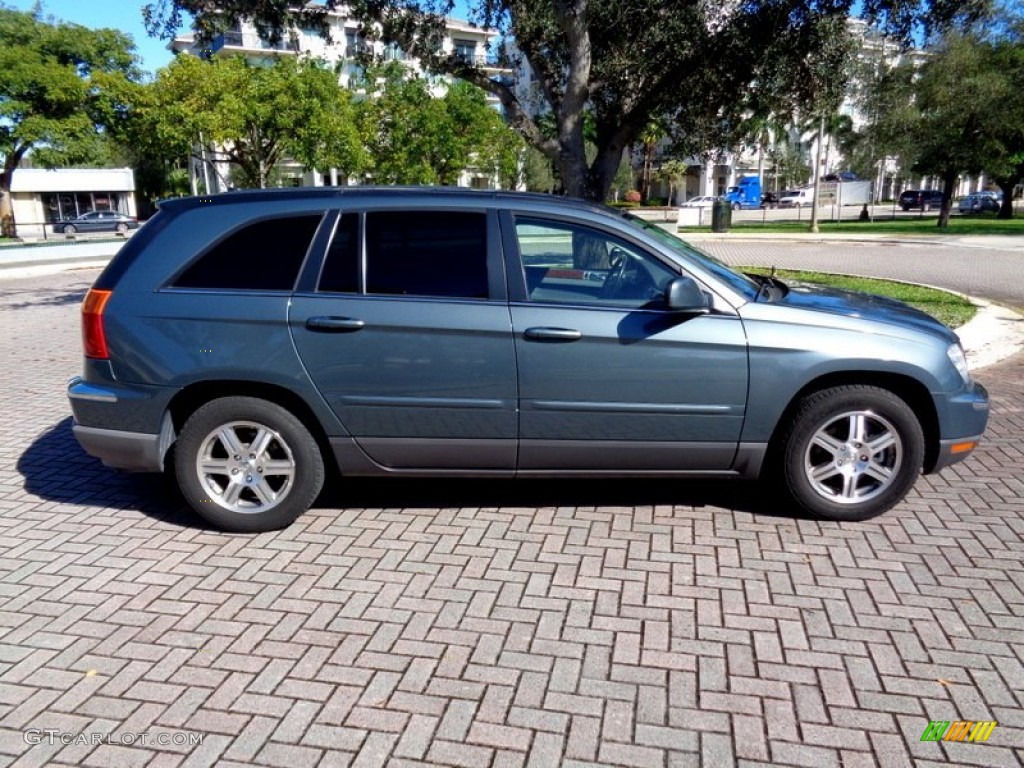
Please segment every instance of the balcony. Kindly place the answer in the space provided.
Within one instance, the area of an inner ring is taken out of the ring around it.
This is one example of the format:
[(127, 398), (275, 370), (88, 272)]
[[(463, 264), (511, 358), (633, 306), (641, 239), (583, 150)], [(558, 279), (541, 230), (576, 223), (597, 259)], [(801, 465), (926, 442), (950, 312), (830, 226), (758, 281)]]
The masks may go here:
[(260, 38), (257, 34), (237, 31), (226, 31), (216, 36), (209, 50), (210, 56), (219, 52), (234, 53), (273, 52), (286, 53), (299, 53), (298, 41), (294, 39), (283, 39), (275, 44)]

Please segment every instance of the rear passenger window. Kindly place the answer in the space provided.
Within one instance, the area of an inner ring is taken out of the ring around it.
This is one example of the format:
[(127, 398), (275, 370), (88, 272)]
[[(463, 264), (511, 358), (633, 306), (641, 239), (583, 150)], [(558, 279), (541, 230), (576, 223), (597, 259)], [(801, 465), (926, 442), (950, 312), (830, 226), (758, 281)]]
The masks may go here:
[(358, 215), (354, 214), (345, 214), (340, 219), (335, 229), (318, 285), (318, 291), (348, 293), (355, 293), (359, 291), (359, 281)]
[(215, 245), (182, 273), (175, 283), (175, 287), (240, 290), (291, 290), (322, 216), (320, 213), (261, 220), (240, 229)]
[(366, 292), (370, 294), (401, 295), (484, 299), (488, 297), (486, 219), (485, 213), (434, 211), (371, 212), (366, 215)]

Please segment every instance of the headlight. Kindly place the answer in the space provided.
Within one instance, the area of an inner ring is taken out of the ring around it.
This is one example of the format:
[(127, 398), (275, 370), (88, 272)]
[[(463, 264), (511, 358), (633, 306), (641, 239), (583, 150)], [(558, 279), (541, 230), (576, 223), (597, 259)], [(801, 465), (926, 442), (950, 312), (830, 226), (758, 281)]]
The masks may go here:
[(950, 345), (947, 349), (947, 355), (950, 360), (963, 379), (965, 383), (970, 383), (970, 372), (964, 351), (960, 343), (958, 342)]

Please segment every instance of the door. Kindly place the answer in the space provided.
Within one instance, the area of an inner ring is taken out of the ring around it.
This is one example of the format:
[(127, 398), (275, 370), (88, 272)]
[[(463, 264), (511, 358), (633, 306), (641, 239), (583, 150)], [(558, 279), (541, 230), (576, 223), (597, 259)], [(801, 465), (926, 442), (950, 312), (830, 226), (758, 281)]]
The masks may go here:
[(740, 319), (734, 313), (680, 314), (664, 308), (664, 288), (681, 270), (624, 238), (589, 225), (519, 215), (514, 221), (515, 241), (521, 256), (523, 295), (510, 304), (519, 369), (520, 405), (520, 470), (727, 470), (734, 460), (745, 411), (748, 371), (746, 340)]
[(381, 466), (400, 468), (513, 470), (515, 461), (517, 431), (515, 358), (499, 248), (496, 223), (483, 211), (433, 210), (346, 212), (337, 223), (322, 269), (312, 290), (295, 294), (290, 313), (290, 325), (298, 352), (314, 384), (362, 450)]

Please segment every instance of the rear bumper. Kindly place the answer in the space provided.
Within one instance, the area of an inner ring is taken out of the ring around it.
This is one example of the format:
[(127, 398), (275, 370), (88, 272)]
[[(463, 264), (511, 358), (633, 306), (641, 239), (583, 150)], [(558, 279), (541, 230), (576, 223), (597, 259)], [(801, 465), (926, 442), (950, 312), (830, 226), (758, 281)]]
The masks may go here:
[(137, 472), (159, 472), (163, 470), (163, 460), (164, 452), (161, 448), (161, 434), (154, 435), (82, 426), (75, 423), (73, 432), (78, 442), (87, 453), (99, 459), (107, 466)]
[(110, 386), (85, 382), (78, 376), (69, 381), (68, 395), (74, 419), (73, 433), (81, 447), (89, 454), (100, 459), (106, 466), (138, 472), (158, 472), (164, 469), (164, 458), (175, 437), (174, 427), (166, 403), (171, 391), (159, 388), (145, 387)]

